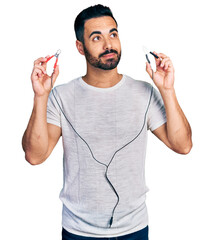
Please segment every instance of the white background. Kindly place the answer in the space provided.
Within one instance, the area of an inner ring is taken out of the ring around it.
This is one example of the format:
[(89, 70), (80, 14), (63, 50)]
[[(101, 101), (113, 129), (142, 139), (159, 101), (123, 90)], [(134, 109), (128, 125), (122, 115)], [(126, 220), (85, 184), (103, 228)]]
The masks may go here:
[(150, 240), (181, 240), (199, 239), (214, 240), (213, 228), (214, 222), (214, 193), (213, 132), (214, 128), (213, 99), (213, 89), (214, 85), (213, 70), (214, 43), (213, 26), (214, 21), (212, 1), (182, 0), (178, 1), (164, 0), (154, 0), (144, 1), (140, 0), (124, 1), (109, 0), (91, 1), (82, 0), (72, 1), (39, 0), (35, 1), (28, 0), (8, 0), (0, 4), (1, 43), (0, 58), (1, 85), (0, 98), (1, 123), (0, 185), (0, 239), (45, 240), (61, 240), (61, 203), (58, 197), (62, 186), (62, 152), (61, 139), (47, 162), (37, 166), (32, 166), (25, 161), (21, 145), (21, 139), (28, 122), (33, 107), (33, 94), (30, 78), (34, 60), (39, 57), (54, 54), (59, 47), (62, 51), (59, 60), (60, 74), (57, 80), (58, 85), (85, 74), (86, 69), (84, 57), (77, 52), (75, 45), (75, 37), (73, 26), (76, 15), (86, 7), (99, 3), (109, 6), (118, 22), (120, 37), (122, 45), (122, 59), (118, 68), (120, 73), (124, 73), (138, 79), (150, 81), (145, 69), (146, 60), (142, 50), (142, 44), (151, 50), (164, 53), (172, 59), (175, 70), (175, 88), (179, 102), (191, 125), (193, 133), (193, 148), (190, 154), (184, 156), (172, 152), (150, 133), (149, 138), (146, 165), (147, 184), (150, 190), (147, 196), (147, 203), (149, 214)]

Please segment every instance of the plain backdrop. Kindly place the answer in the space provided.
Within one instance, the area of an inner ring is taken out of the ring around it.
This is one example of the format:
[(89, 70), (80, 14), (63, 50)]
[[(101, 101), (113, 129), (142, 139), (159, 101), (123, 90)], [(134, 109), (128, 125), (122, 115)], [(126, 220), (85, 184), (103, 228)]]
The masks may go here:
[[(149, 138), (146, 163), (146, 182), (150, 190), (147, 195), (147, 203), (149, 214), (150, 240), (199, 240), (203, 239), (210, 240), (214, 239), (213, 227), (214, 223), (214, 178), (213, 135), (214, 131), (213, 96), (214, 79), (213, 74), (214, 39), (213, 30), (214, 17), (212, 1), (182, 0), (177, 1), (167, 0), (154, 0), (144, 1), (140, 0), (124, 1), (108, 0), (92, 1), (80, 0), (76, 1), (68, 0), (39, 0), (35, 1), (27, 0), (8, 0), (0, 3), (1, 44), (0, 57), (1, 80), (0, 91), (0, 132), (1, 136), (0, 169), (0, 239), (9, 240), (13, 239), (32, 240), (61, 240), (61, 215), (62, 205), (59, 199), (59, 193), (62, 187), (62, 144), (60, 140), (50, 157), (42, 165), (32, 166), (25, 161), (21, 143), (22, 136), (27, 125), (33, 106), (33, 94), (30, 77), (34, 60), (40, 57), (54, 54), (59, 47), (62, 52), (59, 59), (60, 74), (55, 84), (62, 84), (86, 73), (85, 58), (79, 54), (75, 45), (75, 37), (73, 26), (76, 15), (85, 8), (98, 3), (109, 6), (118, 22), (122, 49), (122, 58), (118, 68), (119, 72), (141, 80), (152, 82), (145, 70), (145, 57), (141, 46), (146, 46), (149, 50), (164, 53), (170, 57), (175, 69), (175, 88), (179, 102), (191, 125), (193, 134), (193, 150), (187, 155), (180, 155), (173, 152), (150, 133)], [(49, 64), (49, 73), (52, 69), (53, 62)]]

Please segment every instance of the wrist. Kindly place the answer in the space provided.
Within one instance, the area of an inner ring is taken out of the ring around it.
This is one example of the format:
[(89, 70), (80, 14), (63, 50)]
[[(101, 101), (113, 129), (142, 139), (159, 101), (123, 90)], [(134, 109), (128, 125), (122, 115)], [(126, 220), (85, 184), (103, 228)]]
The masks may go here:
[(161, 87), (162, 88), (158, 88), (158, 89), (162, 96), (163, 95), (175, 95), (175, 91), (174, 87), (167, 88)]
[(47, 103), (49, 94), (40, 95), (36, 94), (34, 94), (34, 104)]

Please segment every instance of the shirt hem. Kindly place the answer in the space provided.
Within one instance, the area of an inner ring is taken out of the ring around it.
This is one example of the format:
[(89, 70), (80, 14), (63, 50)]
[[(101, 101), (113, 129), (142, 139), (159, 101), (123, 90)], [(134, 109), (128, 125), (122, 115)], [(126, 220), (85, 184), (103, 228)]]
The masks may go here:
[(73, 234), (80, 236), (87, 237), (104, 238), (108, 238), (124, 236), (129, 234), (134, 233), (143, 229), (147, 227), (148, 226), (148, 222), (147, 224), (143, 223), (145, 224), (140, 224), (140, 225), (132, 229), (122, 233), (118, 234), (99, 234), (99, 235), (87, 233), (80, 232), (73, 229), (70, 229), (62, 225), (63, 228), (67, 231)]
[(167, 121), (166, 117), (165, 119), (158, 122), (154, 125), (151, 127), (150, 128), (150, 129), (152, 132), (167, 122)]
[(55, 125), (61, 128), (61, 126), (58, 122), (53, 120), (47, 119), (47, 123)]

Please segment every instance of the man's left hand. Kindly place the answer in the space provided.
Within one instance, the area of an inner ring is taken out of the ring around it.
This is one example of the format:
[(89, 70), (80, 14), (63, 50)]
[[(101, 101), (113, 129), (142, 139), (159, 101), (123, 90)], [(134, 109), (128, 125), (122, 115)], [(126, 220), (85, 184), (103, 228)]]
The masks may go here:
[[(155, 54), (160, 58), (156, 59), (155, 57), (156, 65), (156, 72), (153, 73), (153, 80), (158, 89), (161, 90), (173, 89), (174, 87), (174, 68), (171, 59), (164, 54), (163, 53), (159, 53), (153, 52)], [(147, 61), (146, 66), (146, 70), (150, 77), (152, 78), (152, 70), (151, 66)]]

